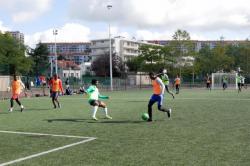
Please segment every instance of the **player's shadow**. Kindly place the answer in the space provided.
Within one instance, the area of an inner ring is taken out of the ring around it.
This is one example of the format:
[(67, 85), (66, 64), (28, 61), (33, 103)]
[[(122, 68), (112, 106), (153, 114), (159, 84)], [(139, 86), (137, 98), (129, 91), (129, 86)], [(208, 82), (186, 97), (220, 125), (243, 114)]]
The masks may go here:
[(146, 100), (138, 100), (136, 101), (126, 101), (129, 103), (138, 103), (143, 102), (143, 103), (148, 101)]
[(89, 119), (47, 119), (44, 121), (50, 122), (48, 123), (57, 122), (84, 122)]
[(134, 124), (139, 123), (145, 123), (145, 121), (140, 121), (142, 120), (138, 121), (140, 120), (135, 121), (129, 120), (126, 120), (122, 121), (91, 121), (87, 123), (99, 123), (114, 124), (129, 124), (129, 123), (133, 124), (134, 122)]
[(9, 112), (0, 112), (0, 114), (9, 114)]
[(100, 121), (94, 121), (90, 119), (47, 119), (44, 121), (50, 122), (48, 123), (57, 122), (78, 122), (93, 123), (98, 123), (113, 124), (130, 124), (128, 123), (133, 124), (140, 123), (144, 123), (147, 121), (136, 120), (138, 121), (127, 120), (121, 121), (123, 120), (119, 121), (113, 121), (109, 120), (105, 121), (98, 120)]
[[(52, 109), (49, 108), (27, 108), (27, 110), (32, 111), (47, 111)], [(25, 110), (24, 109), (24, 111), (25, 111)]]

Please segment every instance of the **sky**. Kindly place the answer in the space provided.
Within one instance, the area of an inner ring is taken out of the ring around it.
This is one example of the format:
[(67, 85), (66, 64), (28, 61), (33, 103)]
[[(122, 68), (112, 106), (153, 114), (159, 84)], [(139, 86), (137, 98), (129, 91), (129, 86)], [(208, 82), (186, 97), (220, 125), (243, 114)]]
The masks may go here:
[[(53, 29), (57, 29), (59, 34), (55, 37), (57, 42), (87, 42), (93, 39), (108, 38), (109, 23), (110, 24), (112, 37), (119, 36), (123, 36), (127, 38), (135, 38), (139, 40), (167, 40), (172, 39), (174, 32), (178, 29), (186, 30), (190, 35), (192, 40), (218, 40), (223, 36), (225, 40), (244, 40), (250, 37), (250, 0), (0, 0), (0, 31), (19, 31), (25, 34), (25, 43), (33, 48), (37, 42), (54, 42)], [(112, 5), (112, 9), (107, 9), (107, 5)]]

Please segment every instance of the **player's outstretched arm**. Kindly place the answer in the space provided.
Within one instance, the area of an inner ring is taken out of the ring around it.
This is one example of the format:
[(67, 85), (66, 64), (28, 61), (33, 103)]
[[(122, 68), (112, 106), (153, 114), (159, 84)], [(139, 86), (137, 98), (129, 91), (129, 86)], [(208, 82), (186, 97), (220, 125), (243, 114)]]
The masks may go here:
[(108, 98), (110, 97), (106, 96), (99, 94), (98, 97), (102, 99), (110, 99)]

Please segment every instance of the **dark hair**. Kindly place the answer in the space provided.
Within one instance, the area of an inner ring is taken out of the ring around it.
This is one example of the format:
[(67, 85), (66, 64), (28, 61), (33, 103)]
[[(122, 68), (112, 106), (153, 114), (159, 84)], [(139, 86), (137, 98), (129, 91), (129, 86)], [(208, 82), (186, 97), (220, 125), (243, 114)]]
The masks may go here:
[(13, 76), (14, 81), (15, 80), (16, 81), (17, 80), (16, 75), (15, 73)]
[(163, 73), (163, 69), (164, 70), (162, 67), (159, 71), (159, 73)]
[(149, 75), (155, 75), (155, 73), (154, 72), (150, 72)]
[(92, 85), (96, 85), (97, 82), (99, 82), (95, 79), (92, 79), (91, 83)]

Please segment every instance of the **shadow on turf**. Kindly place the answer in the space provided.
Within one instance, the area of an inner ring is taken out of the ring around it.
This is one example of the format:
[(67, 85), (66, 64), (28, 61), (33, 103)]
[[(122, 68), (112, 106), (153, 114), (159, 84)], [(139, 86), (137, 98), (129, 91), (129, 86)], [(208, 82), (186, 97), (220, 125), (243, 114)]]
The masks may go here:
[(53, 109), (51, 108), (29, 108), (26, 110), (33, 111), (45, 111)]
[(83, 122), (87, 120), (90, 120), (88, 119), (48, 119), (45, 121), (48, 121), (50, 123), (55, 121), (58, 122), (58, 121), (61, 122)]
[(102, 123), (113, 124), (111, 123), (117, 124), (132, 123), (145, 123), (145, 121), (137, 121), (126, 120), (122, 121), (91, 121), (87, 123)]
[(139, 103), (144, 102), (142, 103), (147, 102), (148, 102), (148, 100), (144, 100), (138, 101), (140, 100), (136, 101), (126, 101), (129, 103)]
[(0, 114), (9, 114), (9, 112), (0, 112)]
[(101, 123), (114, 124), (112, 123), (116, 124), (120, 124), (131, 123), (145, 123), (145, 121), (133, 121), (129, 120), (119, 121), (93, 121), (90, 119), (47, 119), (44, 121), (50, 122), (48, 123), (57, 122), (79, 122), (94, 123)]

